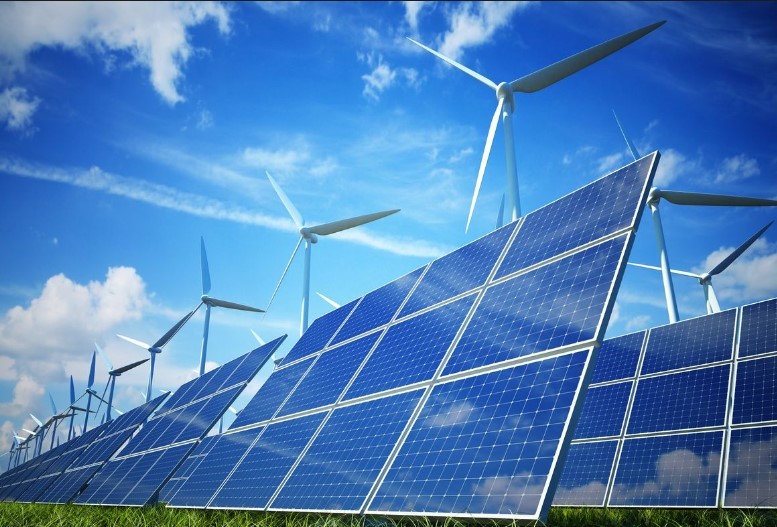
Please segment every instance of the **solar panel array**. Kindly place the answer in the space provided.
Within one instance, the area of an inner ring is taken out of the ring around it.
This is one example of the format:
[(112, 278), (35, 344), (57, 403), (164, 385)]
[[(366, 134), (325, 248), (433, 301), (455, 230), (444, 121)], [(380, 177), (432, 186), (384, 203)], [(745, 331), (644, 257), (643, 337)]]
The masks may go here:
[[(38, 500), (55, 482), (59, 483), (60, 476), (71, 467), (81, 465), (87, 450), (92, 454), (95, 450), (95, 445), (99, 444), (104, 447), (112, 444), (110, 440), (123, 430), (134, 431), (165, 398), (161, 397), (156, 400), (132, 410), (107, 423), (102, 424), (71, 440), (37, 456), (3, 475), (0, 479), (0, 497), (5, 501), (33, 502)], [(108, 458), (92, 455), (89, 464), (99, 468)], [(121, 446), (119, 442), (108, 456)]]
[(777, 507), (777, 298), (604, 341), (554, 501), (554, 505), (684, 507)]
[(204, 437), (284, 340), (283, 336), (253, 351), (223, 365), (181, 386), (135, 436), (126, 445), (117, 456), (99, 470), (86, 488), (73, 502), (84, 504), (119, 505), (141, 506), (155, 502), (160, 490), (200, 440)]
[(567, 447), (581, 392), (585, 389), (595, 355), (594, 345), (603, 333), (658, 158), (656, 152), (384, 286), (316, 320), (225, 433), (201, 444), (161, 493), (170, 506), (245, 509), (531, 519), (545, 516), (558, 474), (554, 469)]

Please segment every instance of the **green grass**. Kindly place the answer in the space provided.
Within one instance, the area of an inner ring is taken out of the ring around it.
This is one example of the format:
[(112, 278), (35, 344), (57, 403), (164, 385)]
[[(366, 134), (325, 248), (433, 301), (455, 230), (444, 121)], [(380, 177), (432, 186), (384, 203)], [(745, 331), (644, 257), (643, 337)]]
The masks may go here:
[[(7, 527), (71, 527), (282, 527), (463, 527), (476, 524), (452, 519), (438, 519), (423, 518), (379, 520), (353, 516), (267, 513), (238, 511), (209, 511), (170, 509), (163, 507), (136, 508), (2, 503), (0, 507), (0, 526)], [(682, 526), (707, 527), (769, 527), (777, 525), (777, 511), (704, 509), (700, 510), (556, 508), (550, 511), (547, 527), (678, 527)], [(479, 523), (480, 527), (489, 523)]]

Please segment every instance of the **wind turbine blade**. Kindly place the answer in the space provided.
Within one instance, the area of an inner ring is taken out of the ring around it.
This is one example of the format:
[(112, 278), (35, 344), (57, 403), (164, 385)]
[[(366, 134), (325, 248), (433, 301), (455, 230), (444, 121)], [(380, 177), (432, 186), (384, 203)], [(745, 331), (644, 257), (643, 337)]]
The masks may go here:
[(269, 311), (270, 307), (289, 268), (294, 258), (298, 251), (303, 239), (304, 238), (300, 237), (297, 244), (294, 249), (290, 258), (284, 270), (267, 306), (264, 312)]
[(576, 54), (514, 81), (509, 84), (513, 92), (532, 93), (547, 87), (585, 68), (636, 41), (664, 24), (667, 21), (661, 21), (620, 36)]
[(326, 302), (336, 309), (341, 307), (341, 305), (330, 299), (324, 295), (318, 292), (315, 293)]
[[(670, 272), (674, 274), (696, 278), (698, 279), (701, 278), (701, 275), (688, 272), (684, 271), (674, 270), (676, 269), (670, 269)], [(661, 267), (649, 265), (630, 262), (626, 264), (630, 265), (658, 271), (662, 271)]]
[(711, 194), (665, 190), (660, 190), (660, 197), (671, 203), (681, 205), (714, 206), (777, 206), (777, 200), (768, 199)]
[(92, 388), (93, 384), (94, 384), (95, 370), (95, 364), (96, 354), (94, 351), (92, 356), (90, 370), (88, 381), (88, 388)]
[(429, 52), (451, 65), (478, 80), (484, 84), (495, 90), (498, 88), (497, 84), (480, 74), (464, 66), (450, 58), (406, 36), (410, 41)]
[(204, 241), (204, 239), (201, 235), (201, 264), (202, 286), (202, 295), (207, 295), (211, 288), (211, 283), (208, 263), (206, 251)]
[(126, 365), (115, 370), (113, 370), (113, 375), (117, 376), (136, 367), (141, 365), (151, 359), (147, 358), (142, 360)]
[(169, 341), (193, 315), (195, 311), (191, 311), (180, 320), (153, 345), (154, 348), (160, 348), (167, 344)]
[(500, 98), (495, 112), (492, 118), (478, 174), (472, 200), (470, 207), (465, 229), (465, 233), (468, 232), (474, 210), (475, 204), (477, 200), (483, 177), (490, 153), (497, 125), (504, 103), (504, 98)]
[(135, 339), (118, 334), (116, 336), (124, 340), (142, 348), (147, 351), (151, 349), (151, 345)]
[(254, 337), (260, 345), (265, 345), (266, 343), (258, 334), (251, 329), (250, 331)]
[(717, 275), (728, 267), (758, 239), (773, 223), (772, 221), (762, 228), (741, 245), (708, 273), (711, 276)]
[(107, 357), (104, 353), (99, 345), (95, 342), (95, 348), (102, 359), (106, 364), (108, 368), (109, 372), (113, 370), (113, 367), (111, 363)]
[(51, 395), (50, 390), (48, 393), (50, 405), (52, 410), (52, 414), (55, 415), (58, 413), (52, 394)]
[(633, 143), (626, 133), (619, 120), (617, 115), (613, 108), (613, 114), (615, 118), (616, 122), (629, 149), (635, 161), (641, 157)]
[(72, 375), (70, 377), (70, 403), (71, 405), (75, 403), (75, 392), (74, 381)]
[(276, 193), (279, 197), (297, 227), (301, 229), (304, 225), (304, 221), (302, 216), (285, 193), (270, 174), (266, 172), (268, 178)]
[(318, 225), (306, 229), (310, 232), (322, 236), (332, 234), (356, 227), (364, 224), (369, 223), (393, 214), (401, 209), (393, 209), (359, 216)]
[(30, 417), (35, 421), (39, 428), (43, 426), (43, 423), (37, 418), (32, 414), (30, 412)]
[(245, 311), (256, 312), (262, 313), (264, 310), (257, 308), (249, 306), (209, 297), (209, 303), (213, 306)]

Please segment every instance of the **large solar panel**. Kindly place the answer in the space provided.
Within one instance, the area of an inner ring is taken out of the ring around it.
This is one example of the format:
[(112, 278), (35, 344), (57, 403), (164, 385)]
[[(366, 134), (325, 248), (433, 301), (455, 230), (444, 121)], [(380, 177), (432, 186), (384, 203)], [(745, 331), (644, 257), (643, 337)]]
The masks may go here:
[(559, 474), (555, 469), (571, 440), (570, 424), (581, 410), (578, 402), (590, 376), (595, 344), (600, 342), (658, 158), (656, 152), (377, 290), (315, 322), (232, 425), (206, 453), (194, 468), (164, 491), (169, 506), (404, 515), (416, 514), (484, 518), (534, 519), (546, 516)]
[(777, 300), (771, 300), (607, 340), (603, 343), (555, 500), (554, 505), (684, 507), (777, 507), (777, 357)]
[(157, 501), (160, 490), (181, 465), (186, 457), (213, 426), (284, 340), (285, 335), (208, 373), (183, 385), (177, 392), (183, 391), (184, 395), (174, 396), (127, 444), (116, 457), (107, 463), (96, 475), (80, 496), (76, 498), (75, 503), (88, 504), (141, 506)]

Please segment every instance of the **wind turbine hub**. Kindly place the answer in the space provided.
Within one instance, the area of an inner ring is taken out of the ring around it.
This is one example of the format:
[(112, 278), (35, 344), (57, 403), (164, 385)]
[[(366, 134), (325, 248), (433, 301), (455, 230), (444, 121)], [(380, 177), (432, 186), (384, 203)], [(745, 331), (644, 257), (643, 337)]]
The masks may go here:
[(207, 305), (209, 304), (210, 298), (207, 294), (203, 294), (201, 297), (202, 304), (203, 303)]
[(649, 192), (647, 199), (648, 204), (656, 205), (659, 203), (661, 196), (661, 190), (656, 187), (652, 187)]
[(149, 348), (149, 352), (153, 353), (157, 353), (158, 354), (162, 352), (162, 349), (157, 347), (151, 347), (153, 348)]
[(704, 285), (711, 282), (711, 278), (713, 278), (708, 274), (706, 273), (699, 276), (699, 284)]
[(505, 106), (509, 104), (510, 112), (514, 111), (514, 99), (512, 90), (510, 86), (507, 82), (503, 82), (497, 86), (496, 94), (497, 100), (504, 99), (505, 103)]
[(307, 227), (304, 227), (300, 229), (300, 233), (303, 238), (311, 243), (317, 243), (318, 239), (318, 236), (310, 231)]

